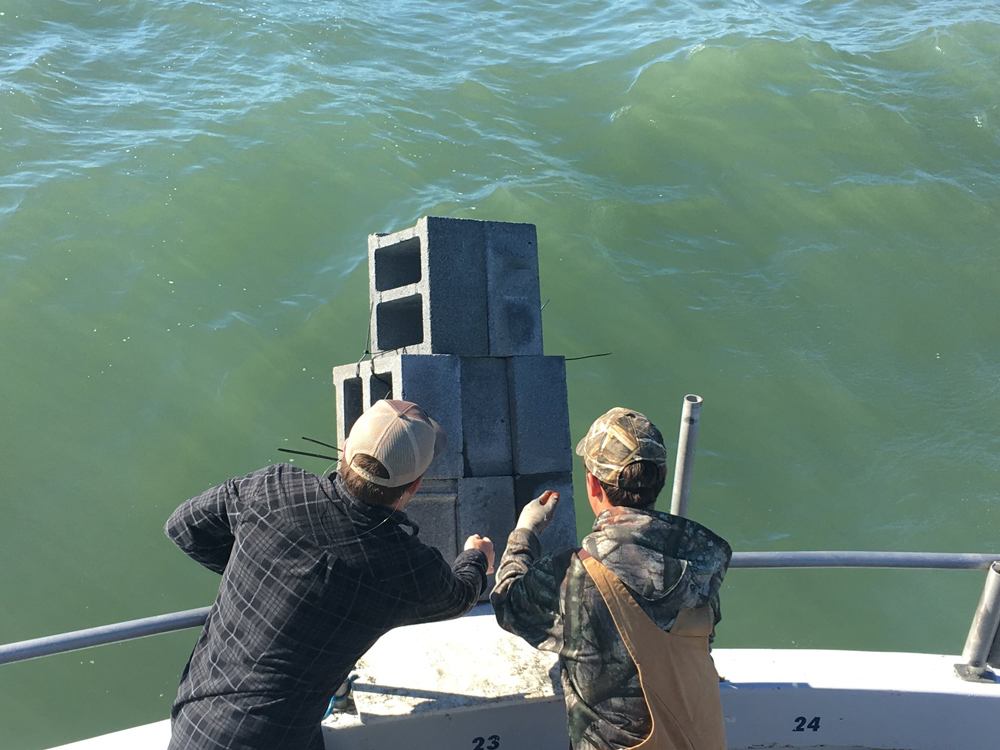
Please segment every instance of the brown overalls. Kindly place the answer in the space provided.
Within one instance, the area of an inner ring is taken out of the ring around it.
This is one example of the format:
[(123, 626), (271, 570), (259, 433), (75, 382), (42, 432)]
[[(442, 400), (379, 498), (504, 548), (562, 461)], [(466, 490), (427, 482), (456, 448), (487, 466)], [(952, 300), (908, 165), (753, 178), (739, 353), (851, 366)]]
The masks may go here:
[(708, 640), (714, 625), (710, 606), (681, 610), (670, 632), (663, 631), (646, 615), (618, 577), (597, 560), (582, 550), (579, 555), (612, 614), (616, 626), (638, 670), (641, 687), (652, 718), (652, 730), (647, 738), (635, 746), (636, 750), (727, 750), (719, 689), (719, 677), (710, 653)]

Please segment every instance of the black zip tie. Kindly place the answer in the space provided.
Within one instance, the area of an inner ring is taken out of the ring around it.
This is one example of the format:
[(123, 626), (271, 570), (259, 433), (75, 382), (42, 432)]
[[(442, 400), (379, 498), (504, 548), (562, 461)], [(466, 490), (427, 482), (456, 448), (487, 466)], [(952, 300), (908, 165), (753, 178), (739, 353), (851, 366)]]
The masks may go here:
[(565, 358), (566, 362), (586, 359), (599, 357), (610, 356), (613, 352), (608, 352), (604, 353), (594, 354), (575, 357), (569, 358)]
[(307, 437), (303, 436), (302, 435), (301, 439), (327, 447), (339, 452), (342, 452), (342, 450), (336, 446), (328, 444), (324, 442)]
[(339, 460), (338, 458), (319, 454), (306, 452), (283, 448), (279, 448), (278, 451), (288, 453), (305, 456), (325, 459), (335, 461)]

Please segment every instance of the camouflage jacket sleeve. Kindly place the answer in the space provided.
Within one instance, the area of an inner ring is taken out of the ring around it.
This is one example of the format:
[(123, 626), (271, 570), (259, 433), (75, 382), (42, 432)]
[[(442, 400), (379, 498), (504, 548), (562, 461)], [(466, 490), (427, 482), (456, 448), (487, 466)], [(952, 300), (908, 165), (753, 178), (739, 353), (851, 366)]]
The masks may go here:
[(542, 557), (539, 539), (533, 532), (523, 529), (515, 529), (508, 538), (507, 545), (496, 574), (496, 583), (491, 594), (491, 600), (499, 625), (506, 630), (519, 636), (537, 648), (559, 653), (563, 643), (563, 614), (561, 608), (562, 590), (574, 550), (569, 549), (557, 554)]

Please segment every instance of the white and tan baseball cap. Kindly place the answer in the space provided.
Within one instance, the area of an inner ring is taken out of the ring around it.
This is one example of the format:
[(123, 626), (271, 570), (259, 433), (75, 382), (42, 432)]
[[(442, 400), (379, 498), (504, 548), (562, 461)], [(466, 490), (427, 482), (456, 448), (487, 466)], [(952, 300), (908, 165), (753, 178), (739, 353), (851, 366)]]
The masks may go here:
[[(397, 487), (409, 484), (424, 474), (434, 459), (440, 455), (447, 445), (446, 433), (415, 403), (398, 400), (379, 400), (360, 416), (351, 429), (343, 459), (352, 470), (368, 481), (381, 486)], [(389, 478), (378, 477), (354, 464), (354, 458), (360, 454), (377, 459), (388, 471)]]

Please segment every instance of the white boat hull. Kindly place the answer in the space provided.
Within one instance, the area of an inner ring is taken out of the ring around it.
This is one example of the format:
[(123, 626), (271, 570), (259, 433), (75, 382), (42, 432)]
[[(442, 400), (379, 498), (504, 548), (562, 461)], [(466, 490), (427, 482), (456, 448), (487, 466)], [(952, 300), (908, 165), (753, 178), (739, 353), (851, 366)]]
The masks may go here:
[[(964, 682), (953, 672), (959, 656), (850, 651), (741, 649), (717, 649), (713, 654), (721, 677), (720, 688), (729, 749), (792, 748), (927, 750), (995, 750), (1000, 747), (1000, 682)], [(358, 664), (354, 695), (357, 711), (333, 715), (323, 723), (327, 750), (382, 750), (399, 746), (412, 750), (550, 750), (568, 747), (563, 704), (554, 655), (536, 651), (499, 629), (488, 614), (444, 623), (399, 629), (384, 636)], [(163, 721), (64, 746), (58, 750), (160, 750), (169, 744), (169, 722)]]

